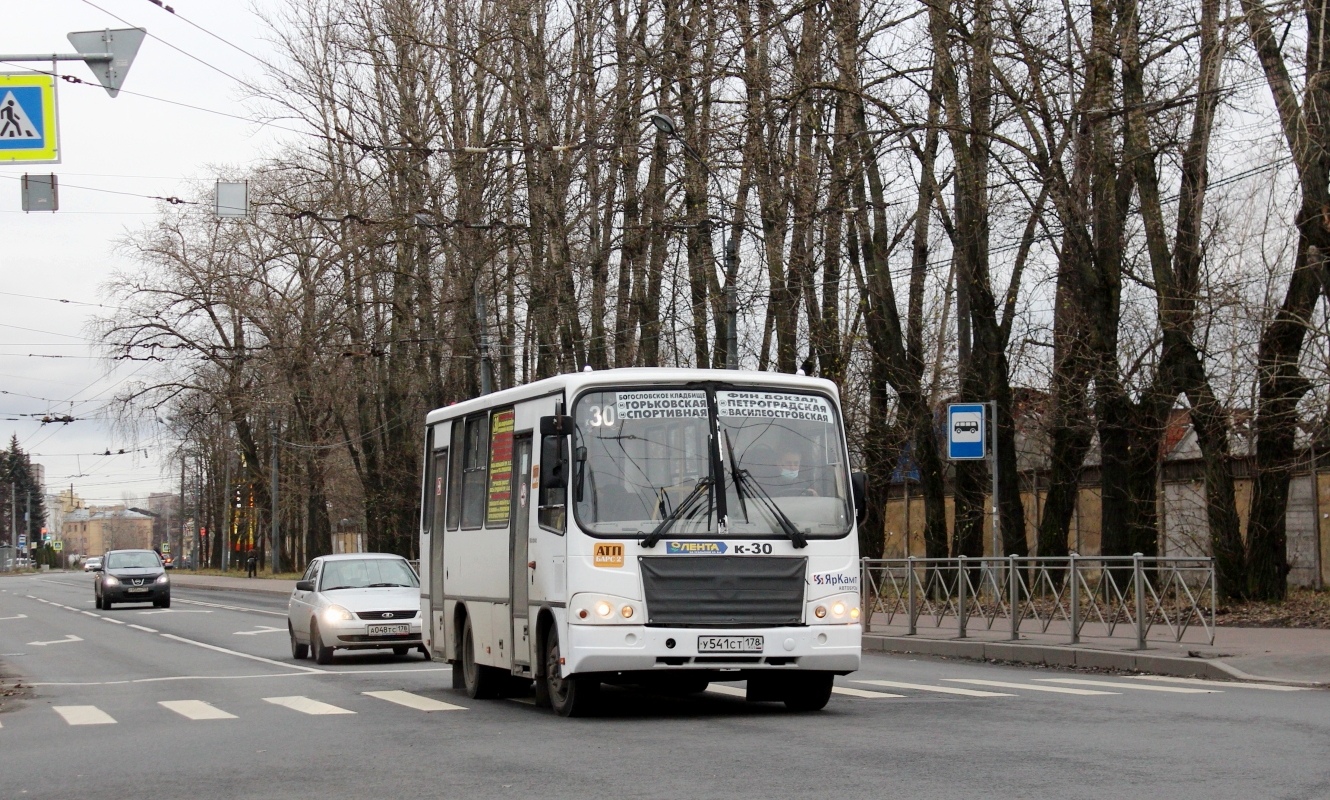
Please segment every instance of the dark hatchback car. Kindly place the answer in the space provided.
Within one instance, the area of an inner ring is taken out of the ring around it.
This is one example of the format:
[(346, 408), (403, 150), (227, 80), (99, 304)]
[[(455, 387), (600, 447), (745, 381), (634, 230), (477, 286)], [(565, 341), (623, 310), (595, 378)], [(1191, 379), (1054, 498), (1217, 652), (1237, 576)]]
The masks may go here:
[(169, 609), (171, 600), (169, 579), (162, 562), (153, 550), (111, 550), (104, 555), (101, 566), (96, 569), (94, 589), (96, 608), (110, 610), (115, 602), (150, 602), (156, 607)]

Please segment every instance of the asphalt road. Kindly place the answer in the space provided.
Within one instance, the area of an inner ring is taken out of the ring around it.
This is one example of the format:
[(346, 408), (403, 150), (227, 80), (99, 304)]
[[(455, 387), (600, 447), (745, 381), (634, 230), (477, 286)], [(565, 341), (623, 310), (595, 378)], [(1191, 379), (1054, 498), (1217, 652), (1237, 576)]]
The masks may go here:
[(934, 798), (1330, 798), (1330, 692), (1197, 683), (882, 655), (866, 655), (862, 671), (838, 680), (838, 692), (825, 712), (795, 715), (776, 704), (747, 704), (740, 684), (719, 684), (696, 698), (679, 698), (608, 688), (600, 716), (568, 721), (531, 705), (529, 696), (476, 702), (451, 689), (449, 666), (387, 652), (340, 654), (329, 668), (291, 660), (280, 596), (174, 588), (171, 610), (129, 605), (95, 611), (90, 576), (72, 573), (0, 579), (0, 668), (32, 687), (26, 696), (0, 699), (0, 798), (365, 798)]

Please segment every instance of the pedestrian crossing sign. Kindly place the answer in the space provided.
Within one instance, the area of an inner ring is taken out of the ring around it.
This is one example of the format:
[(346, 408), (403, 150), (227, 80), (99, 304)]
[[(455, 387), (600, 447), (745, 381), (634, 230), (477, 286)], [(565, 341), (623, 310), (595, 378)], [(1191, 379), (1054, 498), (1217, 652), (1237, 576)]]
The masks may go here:
[(59, 156), (55, 87), (55, 76), (32, 73), (0, 73), (0, 162), (47, 163), (59, 163)]

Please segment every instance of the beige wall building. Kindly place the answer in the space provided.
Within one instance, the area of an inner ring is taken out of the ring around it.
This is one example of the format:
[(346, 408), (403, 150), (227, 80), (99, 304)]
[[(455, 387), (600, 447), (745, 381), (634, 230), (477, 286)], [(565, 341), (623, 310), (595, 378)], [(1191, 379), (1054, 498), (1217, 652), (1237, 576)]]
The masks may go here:
[(66, 514), (63, 521), (63, 537), (65, 551), (85, 555), (100, 555), (109, 550), (132, 548), (150, 549), (153, 544), (153, 520), (151, 516), (129, 510), (122, 506), (105, 508), (76, 508)]

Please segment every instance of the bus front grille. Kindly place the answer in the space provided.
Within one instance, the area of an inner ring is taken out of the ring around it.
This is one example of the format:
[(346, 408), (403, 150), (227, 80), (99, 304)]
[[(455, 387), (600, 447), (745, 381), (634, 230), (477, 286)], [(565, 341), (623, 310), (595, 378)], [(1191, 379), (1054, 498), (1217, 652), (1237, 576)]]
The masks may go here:
[(639, 557), (649, 625), (692, 627), (771, 627), (803, 624), (806, 557), (704, 556), (645, 557)]

